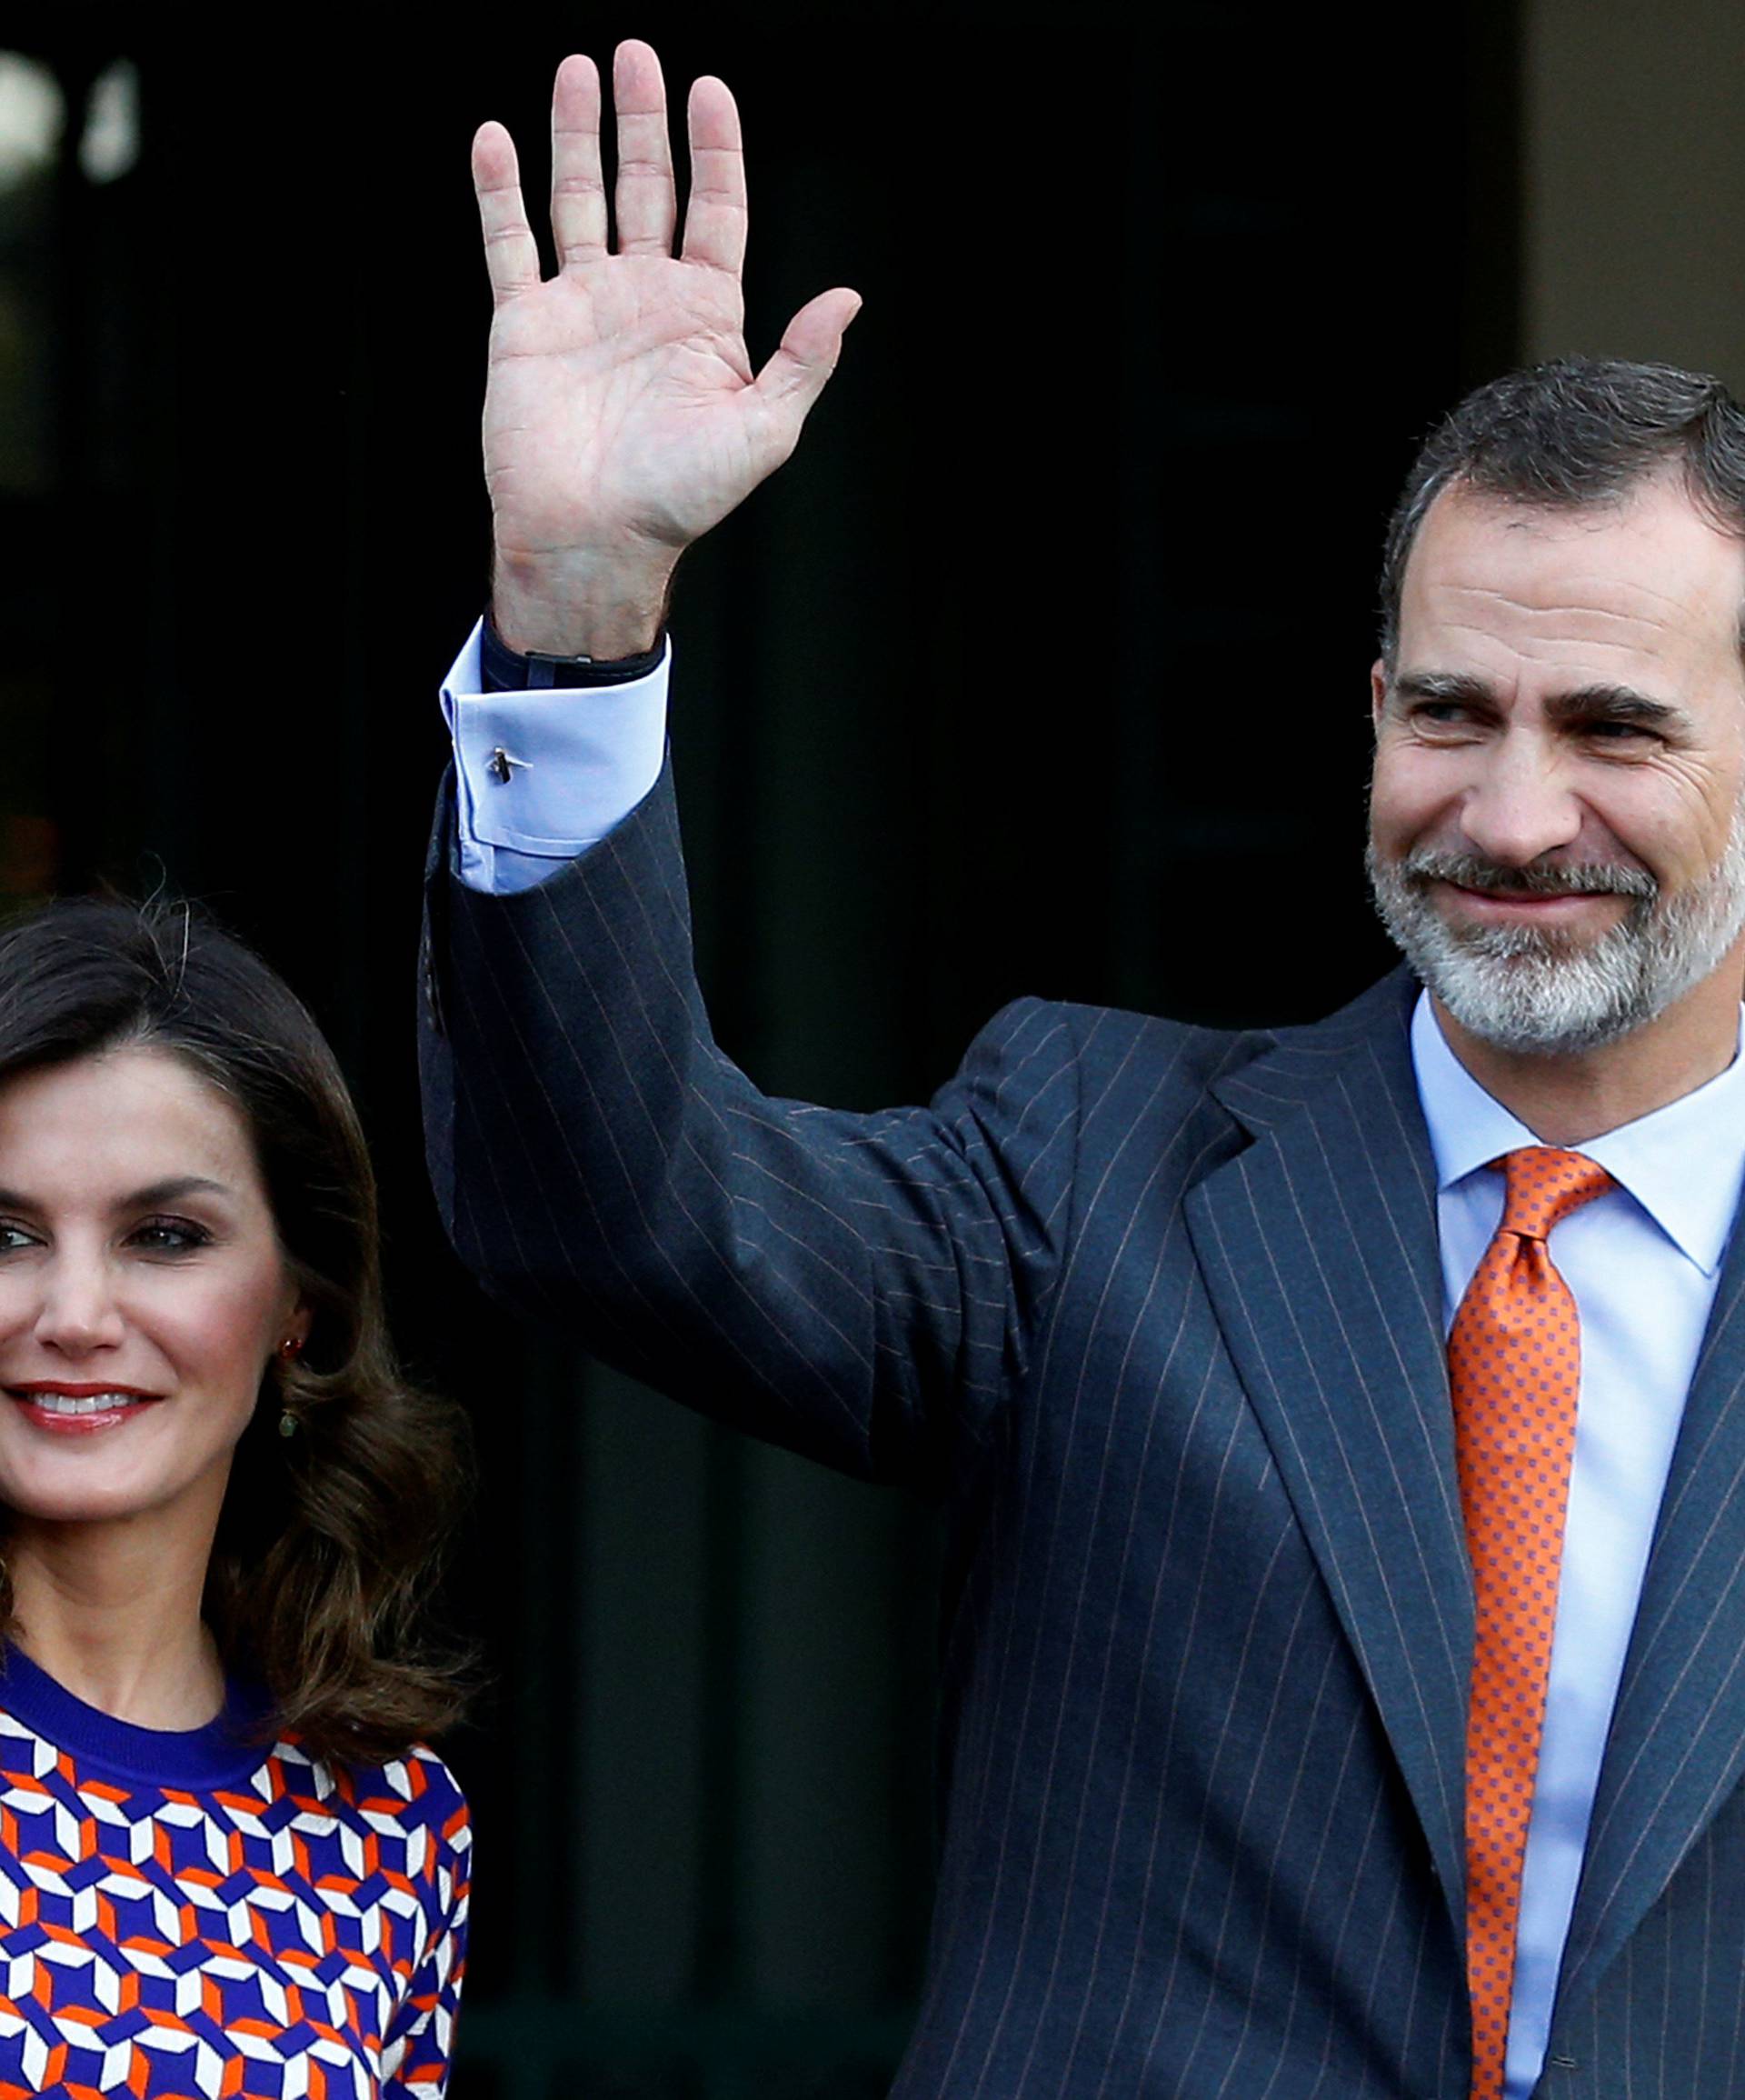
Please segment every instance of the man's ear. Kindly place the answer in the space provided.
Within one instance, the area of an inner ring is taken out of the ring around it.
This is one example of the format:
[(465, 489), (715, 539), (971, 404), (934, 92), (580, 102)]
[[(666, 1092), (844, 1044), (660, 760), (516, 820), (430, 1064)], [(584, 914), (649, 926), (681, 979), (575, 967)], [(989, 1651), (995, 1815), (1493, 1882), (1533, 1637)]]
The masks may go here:
[(1388, 675), (1385, 661), (1379, 657), (1372, 665), (1371, 674), (1372, 725), (1378, 731), (1388, 689)]

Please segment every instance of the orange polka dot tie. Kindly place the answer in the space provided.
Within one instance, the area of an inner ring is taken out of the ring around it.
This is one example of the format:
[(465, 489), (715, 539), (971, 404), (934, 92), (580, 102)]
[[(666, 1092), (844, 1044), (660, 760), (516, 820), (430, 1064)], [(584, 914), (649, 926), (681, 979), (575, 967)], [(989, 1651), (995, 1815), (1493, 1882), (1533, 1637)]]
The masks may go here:
[(1490, 1163), (1507, 1177), (1502, 1219), (1460, 1304), (1448, 1340), (1460, 1489), (1476, 1590), (1476, 1634), (1466, 1754), (1467, 1958), (1474, 2045), (1471, 2100), (1499, 2100), (1503, 2091), (1523, 1859), (1537, 1769), (1552, 1642), (1580, 1380), (1580, 1330), (1575, 1299), (1550, 1259), (1546, 1239), (1558, 1222), (1612, 1185), (1607, 1171), (1578, 1153), (1533, 1146)]

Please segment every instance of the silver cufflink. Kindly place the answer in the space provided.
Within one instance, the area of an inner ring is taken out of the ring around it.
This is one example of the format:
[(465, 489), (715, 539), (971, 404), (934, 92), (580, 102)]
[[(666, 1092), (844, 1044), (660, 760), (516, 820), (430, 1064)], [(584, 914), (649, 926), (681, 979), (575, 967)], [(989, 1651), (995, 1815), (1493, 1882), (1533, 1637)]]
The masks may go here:
[(502, 745), (494, 748), (487, 762), (487, 771), (500, 784), (508, 785), (512, 777), (512, 767), (527, 767), (531, 763), (513, 756)]

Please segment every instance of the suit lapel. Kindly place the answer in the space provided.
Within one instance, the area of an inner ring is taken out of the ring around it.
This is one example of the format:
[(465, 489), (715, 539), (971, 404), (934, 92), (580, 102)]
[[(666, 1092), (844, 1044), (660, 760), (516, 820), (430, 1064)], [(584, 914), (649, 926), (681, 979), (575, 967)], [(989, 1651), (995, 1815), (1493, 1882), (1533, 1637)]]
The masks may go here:
[[(1433, 1175), (1405, 1030), (1412, 987), (1398, 974), (1331, 1022), (1291, 1035), (1212, 1090), (1255, 1140), (1190, 1195), (1187, 1223), (1222, 1329), (1376, 1701), (1430, 1845), (1458, 1931), (1463, 1933), (1463, 1749), (1472, 1637), (1471, 1586), (1458, 1501), (1442, 1328)], [(1601, 1772), (1559, 1992), (1559, 2020), (1589, 1994), (1730, 1792), (1745, 1780), (1745, 1235), (1734, 1233), (1682, 1421)]]
[(1472, 1640), (1472, 1594), (1457, 1493), (1442, 1328), (1433, 1171), (1411, 1063), (1406, 1022), (1414, 986), (1399, 973), (1330, 1023), (1294, 1034), (1213, 1090), (1256, 1141), (1205, 1180), (1188, 1199), (1188, 1225), (1222, 1331), (1374, 1697), (1424, 1830), (1459, 1932), (1463, 1930), (1463, 1745)]
[(1564, 1965), (1559, 2012), (1590, 1990), (1745, 1770), (1745, 1236), (1735, 1229), (1684, 1412), (1606, 1749)]

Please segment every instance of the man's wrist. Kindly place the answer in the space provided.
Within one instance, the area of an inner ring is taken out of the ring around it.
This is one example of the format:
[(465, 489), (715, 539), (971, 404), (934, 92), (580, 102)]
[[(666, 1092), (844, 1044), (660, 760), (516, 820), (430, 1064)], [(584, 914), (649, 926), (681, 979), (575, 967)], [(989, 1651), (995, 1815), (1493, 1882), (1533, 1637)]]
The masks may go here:
[(490, 622), (504, 643), (517, 655), (612, 662), (644, 655), (657, 647), (666, 612), (677, 556), (633, 565), (618, 562), (601, 567), (578, 560), (556, 574), (549, 562), (518, 563), (500, 550), (495, 562)]
[(493, 617), (488, 614), (481, 628), (479, 645), (481, 683), (484, 690), (505, 692), (547, 689), (579, 689), (627, 683), (646, 676), (660, 665), (665, 650), (664, 630), (657, 632), (652, 648), (633, 655), (606, 659), (583, 655), (563, 657), (549, 652), (520, 652), (511, 648), (496, 630)]

